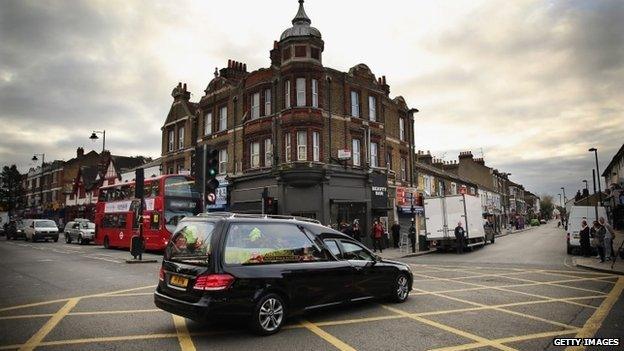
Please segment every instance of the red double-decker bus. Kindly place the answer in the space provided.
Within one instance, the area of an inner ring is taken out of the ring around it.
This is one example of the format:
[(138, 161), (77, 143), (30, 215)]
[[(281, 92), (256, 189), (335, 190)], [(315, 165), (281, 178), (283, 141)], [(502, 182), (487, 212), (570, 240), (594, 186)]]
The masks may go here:
[[(201, 198), (194, 188), (194, 182), (191, 177), (180, 175), (164, 175), (144, 180), (144, 203), (142, 223), (146, 249), (159, 251), (165, 248), (179, 220), (187, 216), (195, 215), (201, 211)], [(100, 187), (96, 209), (95, 222), (96, 226), (95, 243), (108, 248), (129, 248), (132, 236), (138, 233), (139, 227), (138, 212), (140, 205), (140, 200), (134, 197), (135, 191), (135, 182), (130, 182), (121, 184)]]

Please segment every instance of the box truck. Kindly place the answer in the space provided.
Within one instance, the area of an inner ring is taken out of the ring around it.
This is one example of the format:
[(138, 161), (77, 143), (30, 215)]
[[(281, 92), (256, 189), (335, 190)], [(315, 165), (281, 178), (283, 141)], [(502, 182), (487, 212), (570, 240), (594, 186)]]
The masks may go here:
[[(484, 227), (484, 220), (482, 215), (481, 198), (470, 195), (450, 195), (452, 196), (426, 198), (424, 201), (425, 215), (425, 231), (427, 240), (431, 245), (440, 249), (445, 250), (456, 248), (456, 242), (454, 230), (458, 223), (461, 222), (465, 230), (466, 237), (465, 241), (466, 247), (483, 246), (486, 242), (486, 237)], [(493, 243), (493, 234), (491, 240)]]

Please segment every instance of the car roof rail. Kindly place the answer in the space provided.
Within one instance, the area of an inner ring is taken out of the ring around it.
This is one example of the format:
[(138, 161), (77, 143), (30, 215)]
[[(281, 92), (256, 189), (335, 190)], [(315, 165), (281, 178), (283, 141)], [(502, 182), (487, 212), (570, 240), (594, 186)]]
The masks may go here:
[(287, 215), (259, 214), (243, 213), (221, 212), (209, 212), (205, 213), (201, 213), (196, 216), (205, 217), (211, 217), (234, 218), (255, 218), (270, 219), (293, 220), (302, 221), (317, 224), (322, 224), (318, 220), (306, 217)]

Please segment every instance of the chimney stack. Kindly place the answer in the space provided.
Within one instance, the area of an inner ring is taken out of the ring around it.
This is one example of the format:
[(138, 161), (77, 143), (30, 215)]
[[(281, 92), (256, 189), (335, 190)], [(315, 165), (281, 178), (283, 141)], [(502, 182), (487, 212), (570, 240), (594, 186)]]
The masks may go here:
[(84, 148), (82, 147), (78, 147), (76, 152), (77, 156), (77, 158), (80, 158), (84, 156)]

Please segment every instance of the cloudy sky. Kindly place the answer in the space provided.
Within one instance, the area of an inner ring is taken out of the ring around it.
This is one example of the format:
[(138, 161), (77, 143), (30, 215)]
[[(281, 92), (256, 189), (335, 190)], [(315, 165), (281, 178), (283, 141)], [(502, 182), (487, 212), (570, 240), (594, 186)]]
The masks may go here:
[[(488, 165), (513, 174), (512, 178), (538, 194), (558, 192), (561, 185), (572, 195), (584, 179), (591, 181), (592, 156), (586, 149), (598, 147), (602, 170), (624, 141), (624, 1), (555, 1), (362, 1), (308, 0), (305, 9), (325, 39), (324, 64), (345, 71), (360, 62), (366, 63), (376, 75), (386, 75), (393, 95), (403, 95), (410, 106), (418, 108), (416, 128), (417, 147), (449, 160), (456, 159), (459, 151), (471, 149), (477, 156), (483, 154)], [(269, 66), (268, 51), (297, 11), (296, 0), (246, 1), (87, 1), (1, 0), (0, 11), (0, 164), (16, 163), (25, 171), (34, 152), (45, 152), (47, 159), (70, 159), (78, 146), (99, 150), (102, 146), (87, 139), (93, 129), (107, 129), (107, 148), (116, 154), (160, 156), (160, 129), (171, 103), (170, 91), (179, 81), (188, 83), (196, 102), (211, 79), (215, 67), (223, 67), (229, 58), (245, 62), (250, 70)]]

